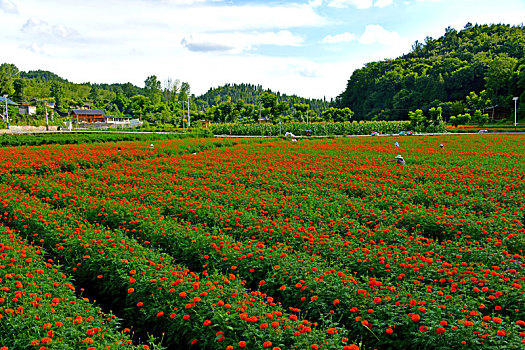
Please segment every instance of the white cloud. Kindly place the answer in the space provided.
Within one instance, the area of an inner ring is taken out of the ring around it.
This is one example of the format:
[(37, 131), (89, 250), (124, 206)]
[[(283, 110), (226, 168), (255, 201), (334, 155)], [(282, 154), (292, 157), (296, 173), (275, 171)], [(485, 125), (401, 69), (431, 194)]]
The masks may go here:
[(383, 8), (392, 4), (393, 2), (393, 0), (376, 0), (374, 3), (374, 7)]
[(212, 33), (194, 34), (184, 37), (181, 42), (183, 46), (192, 51), (202, 52), (213, 51), (221, 51), (233, 53), (239, 53), (252, 50), (257, 46), (266, 45), (289, 46), (298, 46), (303, 43), (303, 38), (293, 35), (290, 31), (284, 30), (277, 32), (265, 32), (261, 33), (257, 32), (241, 33), (242, 32), (228, 33)]
[(309, 6), (314, 7), (318, 7), (322, 6), (323, 2), (323, 0), (310, 0), (308, 4)]
[(373, 6), (375, 7), (382, 8), (391, 5), (393, 2), (393, 0), (336, 0), (331, 0), (328, 2), (328, 6), (338, 8), (347, 8), (353, 6), (357, 7), (359, 9), (367, 9)]
[(31, 44), (23, 46), (20, 47), (33, 53), (46, 56), (50, 56), (50, 55), (44, 47), (44, 45), (39, 43), (31, 43)]
[(391, 46), (396, 45), (403, 41), (404, 41), (397, 32), (389, 32), (379, 25), (367, 25), (365, 31), (362, 36), (358, 39), (360, 43), (365, 44), (370, 44), (379, 43), (385, 45), (389, 45)]
[(18, 8), (16, 4), (13, 1), (9, 0), (0, 0), (0, 9), (7, 13), (14, 13), (14, 14), (18, 13)]
[(61, 24), (51, 25), (47, 22), (43, 20), (36, 18), (31, 18), (26, 21), (20, 30), (25, 33), (29, 33), (39, 35), (50, 35), (61, 38), (69, 38), (79, 36), (76, 30), (70, 27), (65, 26)]
[(345, 42), (349, 42), (356, 39), (357, 36), (352, 33), (347, 32), (343, 33), (334, 35), (328, 35), (323, 38), (321, 42), (331, 44)]
[(373, 0), (331, 0), (328, 2), (328, 6), (332, 7), (341, 8), (346, 8), (351, 6), (355, 6), (359, 9), (365, 9), (370, 8), (373, 4)]

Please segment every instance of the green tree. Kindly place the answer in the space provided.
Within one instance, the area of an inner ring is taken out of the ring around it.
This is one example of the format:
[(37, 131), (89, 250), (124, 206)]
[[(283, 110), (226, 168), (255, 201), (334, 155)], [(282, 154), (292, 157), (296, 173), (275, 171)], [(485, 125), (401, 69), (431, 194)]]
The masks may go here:
[(457, 120), (458, 120), (459, 124), (464, 125), (468, 124), (469, 123), (471, 119), (471, 115), (468, 113), (463, 113), (465, 114), (460, 114), (456, 116)]
[(4, 63), (0, 65), (0, 95), (7, 94), (11, 97), (15, 91), (13, 84), (16, 77), (19, 73), (18, 68), (13, 64)]
[(488, 114), (483, 114), (482, 111), (478, 110), (477, 109), (474, 113), (473, 118), (474, 123), (475, 121), (478, 126), (482, 127), (488, 122), (489, 116)]
[(188, 98), (191, 92), (189, 83), (185, 82), (183, 82), (180, 87), (178, 97), (178, 101), (187, 101)]
[(20, 79), (15, 79), (13, 83), (14, 90), (13, 99), (16, 101), (22, 102), (26, 100), (26, 96), (25, 91), (26, 81), (27, 80), (23, 79), (18, 78)]
[(518, 60), (512, 57), (500, 56), (496, 58), (489, 64), (489, 68), (485, 78), (486, 82), (486, 87), (489, 97), (497, 104), (506, 104), (510, 96), (510, 89), (514, 69)]
[(277, 96), (271, 93), (264, 92), (261, 97), (261, 105), (265, 114), (265, 115), (269, 117), (271, 121), (275, 123), (281, 120), (281, 116), (288, 108), (288, 104), (284, 102), (278, 102)]
[(492, 102), (488, 96), (487, 92), (486, 90), (482, 90), (479, 94), (480, 95), (477, 94), (473, 91), (470, 92), (468, 96), (466, 96), (466, 100), (467, 106), (473, 109), (479, 109), (483, 110), (484, 109), (492, 106)]
[(150, 76), (145, 79), (145, 94), (150, 100), (152, 104), (159, 104), (161, 101), (162, 92), (161, 87), (161, 83), (154, 74)]
[(460, 124), (460, 120), (455, 116), (451, 116), (449, 120), (449, 123), (455, 127), (456, 127)]
[(65, 97), (64, 88), (63, 84), (55, 80), (50, 82), (50, 91), (51, 95), (54, 99), (55, 103), (55, 110), (59, 111), (63, 110), (65, 102)]
[[(130, 98), (128, 108), (129, 113), (135, 118), (144, 118), (147, 114), (151, 112), (151, 105), (152, 107), (151, 101), (148, 97), (141, 95), (135, 95)], [(149, 118), (153, 118), (148, 115), (148, 120), (151, 121)]]
[(423, 131), (425, 131), (428, 120), (424, 115), (422, 110), (420, 109), (415, 110), (417, 111), (410, 111), (409, 114), (409, 118), (412, 126), (414, 130)]

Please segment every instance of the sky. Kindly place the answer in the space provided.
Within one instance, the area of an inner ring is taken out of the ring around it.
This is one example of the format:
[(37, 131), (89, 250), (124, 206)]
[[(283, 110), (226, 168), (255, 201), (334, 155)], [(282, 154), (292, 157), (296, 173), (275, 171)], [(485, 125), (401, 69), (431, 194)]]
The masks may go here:
[(189, 82), (192, 93), (197, 96), (213, 88), (227, 84), (249, 83), (286, 94), (310, 98), (334, 98), (343, 92), (353, 71), (369, 62), (395, 58), (409, 52), (415, 40), (423, 42), (426, 36), (438, 39), (449, 26), (459, 31), (469, 22), (473, 24), (503, 23), (520, 26), (525, 20), (525, 0), (297, 0), (293, 1), (231, 0), (0, 0), (0, 63), (14, 63), (21, 71), (48, 70), (74, 83), (132, 83), (142, 88), (147, 77), (154, 75), (163, 83), (169, 79)]

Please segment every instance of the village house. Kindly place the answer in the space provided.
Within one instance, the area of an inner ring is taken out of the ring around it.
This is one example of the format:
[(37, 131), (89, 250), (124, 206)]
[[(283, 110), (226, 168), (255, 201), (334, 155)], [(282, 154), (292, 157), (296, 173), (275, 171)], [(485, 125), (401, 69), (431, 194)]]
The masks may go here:
[(104, 123), (105, 121), (104, 115), (104, 111), (100, 109), (95, 110), (83, 109), (75, 109), (71, 111), (71, 116), (72, 118), (77, 120), (77, 123)]

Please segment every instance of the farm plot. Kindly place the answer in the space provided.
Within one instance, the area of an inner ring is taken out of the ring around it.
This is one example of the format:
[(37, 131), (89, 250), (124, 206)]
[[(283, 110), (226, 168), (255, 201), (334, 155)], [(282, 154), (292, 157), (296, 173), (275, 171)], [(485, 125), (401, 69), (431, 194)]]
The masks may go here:
[[(168, 348), (196, 347), (209, 349), (264, 348), (299, 349), (331, 348), (335, 349), (368, 348), (477, 348), (481, 347), (522, 348), (525, 336), (524, 284), (525, 276), (524, 195), (523, 136), (475, 136), (309, 140), (292, 143), (282, 140), (186, 140), (161, 141), (153, 151), (139, 142), (108, 145), (47, 146), (31, 148), (2, 149), (2, 222), (54, 261), (59, 261), (61, 269), (104, 306), (110, 305), (122, 324), (142, 334), (152, 332)], [(405, 155), (407, 167), (388, 162), (398, 153)], [(393, 147), (397, 139), (402, 147)]]

